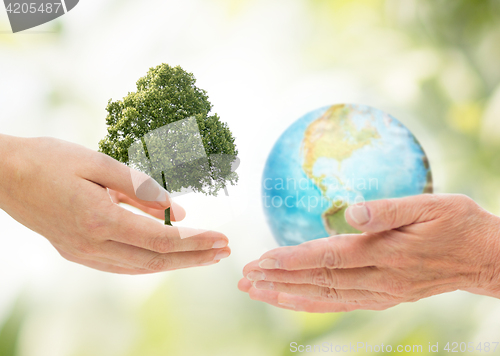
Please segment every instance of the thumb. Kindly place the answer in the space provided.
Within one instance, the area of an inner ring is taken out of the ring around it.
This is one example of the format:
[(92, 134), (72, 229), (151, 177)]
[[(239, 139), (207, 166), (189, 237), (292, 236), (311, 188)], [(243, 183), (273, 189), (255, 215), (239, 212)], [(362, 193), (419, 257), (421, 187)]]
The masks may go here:
[(431, 220), (437, 217), (436, 211), (433, 207), (442, 205), (443, 202), (439, 195), (429, 194), (424, 194), (409, 197), (366, 202), (360, 205), (351, 205), (345, 212), (345, 218), (350, 225), (359, 230), (365, 232), (378, 232), (391, 230), (412, 224)]
[[(133, 169), (102, 153), (97, 153), (90, 158), (95, 161), (91, 165), (87, 165), (81, 175), (84, 178), (88, 180), (121, 193), (128, 197), (132, 200), (146, 207), (161, 210), (171, 207), (171, 214), (182, 216), (186, 213), (178, 204), (173, 203), (167, 191), (154, 180), (146, 174)], [(178, 214), (173, 210), (178, 210)]]

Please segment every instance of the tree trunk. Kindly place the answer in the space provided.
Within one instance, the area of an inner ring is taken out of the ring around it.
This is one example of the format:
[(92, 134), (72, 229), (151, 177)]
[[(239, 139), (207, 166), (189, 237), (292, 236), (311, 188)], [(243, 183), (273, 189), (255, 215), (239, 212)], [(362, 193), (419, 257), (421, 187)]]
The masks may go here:
[(170, 218), (170, 212), (171, 208), (170, 207), (165, 210), (165, 220), (164, 224), (167, 225), (172, 226), (172, 224)]
[[(170, 207), (165, 210), (165, 220), (164, 224), (167, 225), (172, 226), (171, 220), (170, 217), (170, 213), (171, 209)], [(162, 170), (162, 175), (163, 185), (165, 189), (166, 190), (167, 190), (165, 176), (163, 171)]]

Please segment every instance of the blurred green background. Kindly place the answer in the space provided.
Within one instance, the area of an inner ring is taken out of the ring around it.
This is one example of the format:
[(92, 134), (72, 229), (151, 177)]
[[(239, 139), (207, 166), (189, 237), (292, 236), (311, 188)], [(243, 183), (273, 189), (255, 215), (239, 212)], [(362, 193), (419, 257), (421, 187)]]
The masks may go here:
[[(240, 184), (231, 193), (242, 212), (235, 216), (219, 219), (216, 227), (230, 238), (233, 255), (219, 265), (144, 277), (115, 276), (96, 272), (63, 260), (46, 241), (0, 212), (2, 243), (0, 259), (0, 356), (93, 356), (290, 355), (290, 342), (305, 344), (364, 342), (374, 345), (423, 345), (423, 354), (427, 354), (428, 344), (455, 342), (500, 342), (500, 301), (457, 291), (379, 312), (363, 311), (325, 315), (288, 312), (251, 300), (235, 288), (244, 264), (275, 245), (260, 208), (260, 176), (268, 151), (285, 128), (307, 111), (329, 104), (352, 102), (375, 106), (394, 115), (414, 132), (429, 156), (434, 175), (436, 193), (465, 193), (496, 215), (500, 210), (500, 0), (188, 0), (178, 1), (86, 0), (57, 21), (12, 36), (5, 13), (0, 10), (0, 101), (2, 133), (23, 136), (54, 136), (96, 149), (105, 132), (105, 107), (109, 98), (122, 98), (149, 68), (163, 62), (183, 67), (197, 76), (199, 86), (207, 90), (216, 111), (234, 132), (241, 155)], [(194, 213), (186, 200), (192, 221), (204, 221), (206, 211)]]

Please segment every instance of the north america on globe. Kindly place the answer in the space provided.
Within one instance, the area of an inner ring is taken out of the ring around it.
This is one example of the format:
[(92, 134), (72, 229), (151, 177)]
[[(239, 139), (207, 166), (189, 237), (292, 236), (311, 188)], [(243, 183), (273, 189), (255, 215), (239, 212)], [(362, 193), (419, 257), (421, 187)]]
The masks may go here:
[(262, 180), (262, 200), (265, 214), (273, 235), (280, 245), (296, 245), (306, 241), (333, 235), (359, 232), (345, 222), (344, 213), (348, 206), (373, 200), (402, 197), (425, 193), (432, 193), (432, 175), (427, 157), (418, 141), (410, 131), (396, 119), (380, 110), (362, 105), (341, 104), (319, 109), (305, 115), (290, 126), (276, 142), (267, 160)]

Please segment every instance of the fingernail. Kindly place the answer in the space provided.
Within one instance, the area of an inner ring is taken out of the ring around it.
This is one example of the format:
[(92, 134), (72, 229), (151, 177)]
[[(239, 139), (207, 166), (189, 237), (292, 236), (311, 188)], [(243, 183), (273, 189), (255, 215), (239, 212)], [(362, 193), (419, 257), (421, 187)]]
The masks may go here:
[(215, 260), (220, 260), (226, 258), (230, 255), (230, 252), (228, 251), (221, 251), (219, 252), (218, 252), (214, 259)]
[(170, 206), (170, 201), (168, 192), (160, 185), (155, 181), (157, 190), (157, 195), (155, 199), (155, 201), (162, 205), (164, 205), (168, 203)]
[(283, 302), (278, 302), (278, 304), (284, 307), (291, 308), (291, 309), (295, 309), (295, 305), (289, 303)]
[(133, 169), (130, 169), (131, 176), (134, 189), (137, 198), (141, 199), (141, 200), (153, 202), (154, 201), (161, 205), (165, 203), (170, 201), (168, 193), (156, 180), (141, 172), (137, 171)]
[(219, 240), (221, 241), (217, 241), (213, 244), (212, 248), (215, 249), (219, 248), (223, 248), (227, 246), (227, 241), (223, 240)]
[(256, 281), (265, 280), (266, 277), (264, 273), (259, 271), (252, 271), (247, 274), (246, 278), (251, 281)]
[(158, 198), (157, 196), (157, 201), (161, 206), (166, 207), (171, 207), (171, 201), (170, 197), (168, 193), (164, 188), (160, 187), (160, 192)]
[(259, 262), (259, 267), (266, 269), (275, 269), (280, 268), (280, 262), (275, 259), (265, 259)]
[(272, 290), (274, 289), (274, 285), (273, 282), (261, 281), (257, 281), (253, 283), (253, 285), (256, 289), (265, 290)]
[(354, 206), (349, 208), (348, 211), (351, 218), (356, 224), (361, 225), (366, 224), (370, 219), (370, 215), (369, 211), (367, 207), (363, 205), (364, 206)]
[(212, 265), (220, 261), (216, 260), (215, 260), (213, 261), (201, 264), (200, 266), (207, 266)]

